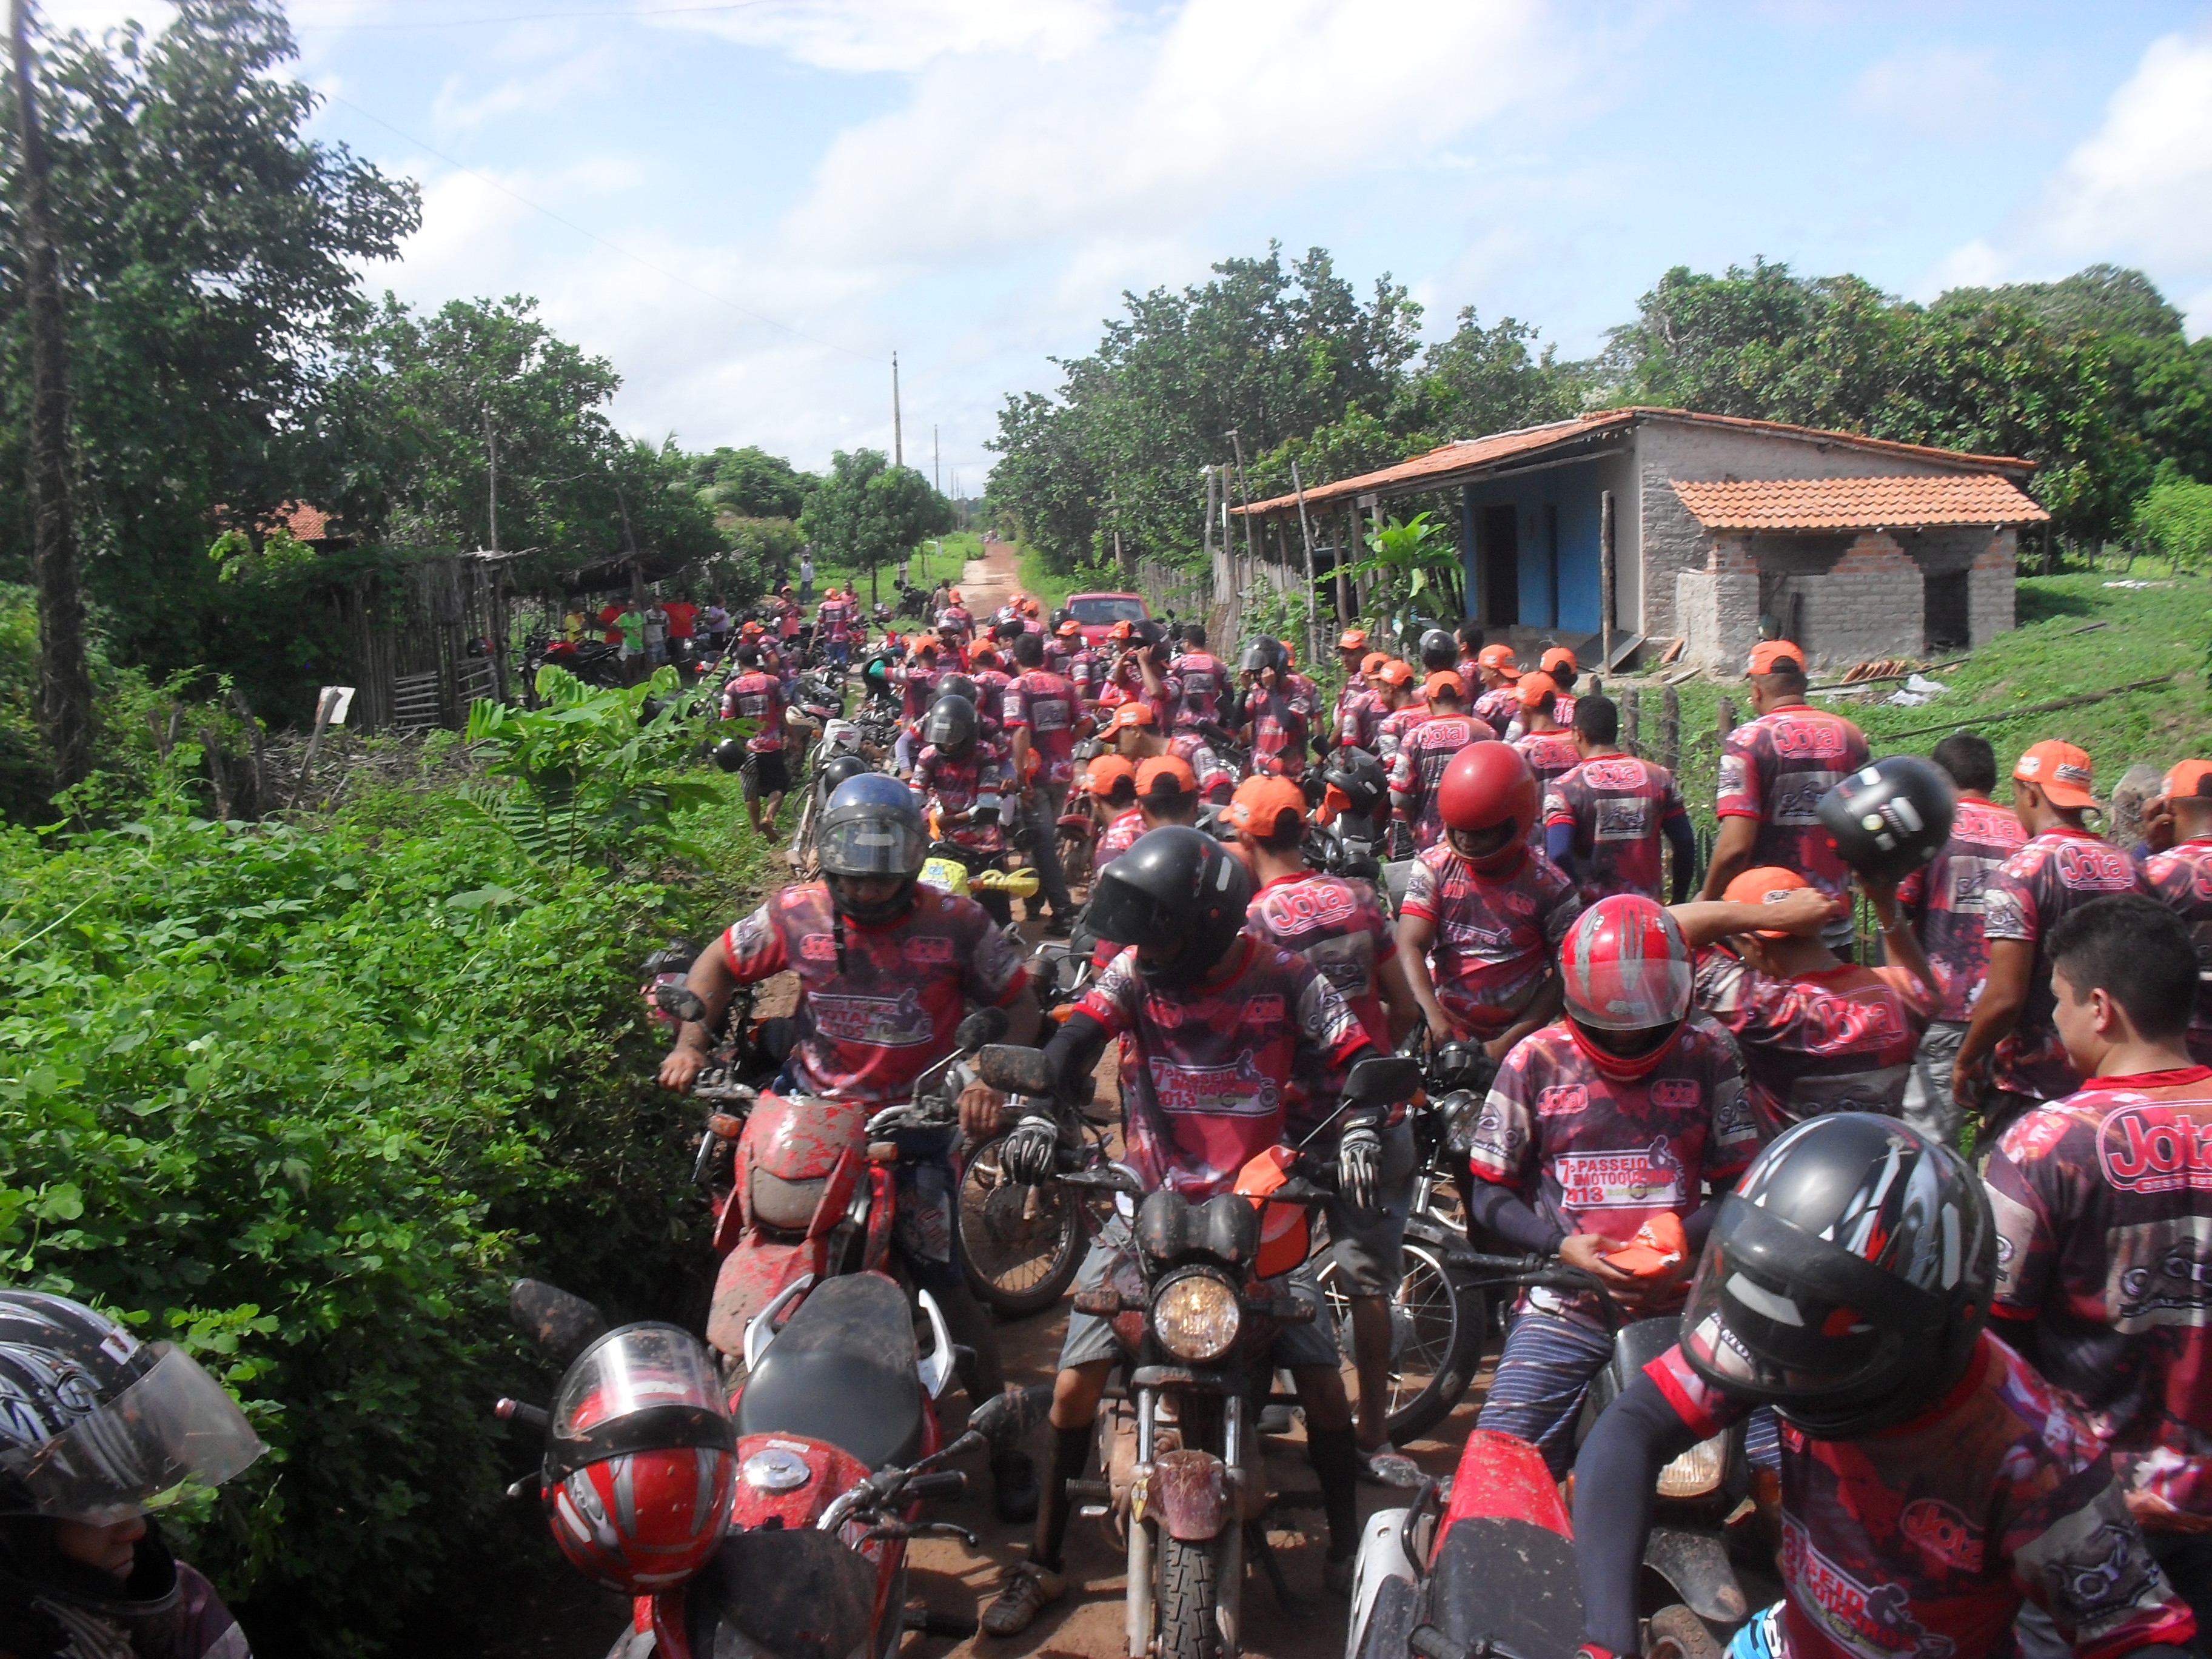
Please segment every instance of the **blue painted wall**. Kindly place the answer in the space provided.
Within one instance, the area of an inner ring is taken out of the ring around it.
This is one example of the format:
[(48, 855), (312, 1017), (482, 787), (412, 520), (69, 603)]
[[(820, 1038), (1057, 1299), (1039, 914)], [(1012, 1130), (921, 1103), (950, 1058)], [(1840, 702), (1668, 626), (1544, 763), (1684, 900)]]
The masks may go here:
[[(1464, 524), (1479, 528), (1488, 508), (1510, 503), (1516, 508), (1518, 522), (1520, 573), (1520, 624), (1584, 633), (1598, 631), (1601, 624), (1601, 485), (1597, 462), (1553, 468), (1469, 487)], [(1462, 539), (1470, 592), (1480, 592), (1471, 539)], [(1557, 511), (1556, 610), (1553, 605), (1554, 557), (1547, 507)]]

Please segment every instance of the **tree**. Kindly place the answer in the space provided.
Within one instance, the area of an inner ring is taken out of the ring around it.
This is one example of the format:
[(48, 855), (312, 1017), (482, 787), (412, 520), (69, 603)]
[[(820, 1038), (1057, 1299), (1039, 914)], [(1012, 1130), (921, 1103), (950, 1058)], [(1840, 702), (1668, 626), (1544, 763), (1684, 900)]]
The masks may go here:
[(954, 520), (951, 503), (915, 469), (892, 465), (881, 450), (834, 453), (831, 470), (809, 496), (799, 517), (799, 528), (821, 556), (850, 569), (873, 572), (926, 538), (949, 531)]
[(2212, 562), (2212, 486), (2185, 477), (2172, 462), (2162, 465), (2154, 483), (2134, 507), (2133, 526), (2146, 550), (2169, 560), (2174, 570), (2200, 570)]
[(1509, 316), (1486, 329), (1481, 325), (1474, 306), (1462, 309), (1455, 333), (1428, 349), (1419, 370), (1401, 390), (1394, 421), (1403, 429), (1424, 429), (1466, 439), (1569, 418), (1579, 411), (1591, 378), (1587, 365), (1560, 362), (1553, 345), (1531, 352), (1537, 329)]
[(799, 515), (807, 492), (819, 482), (814, 476), (797, 470), (789, 461), (750, 446), (740, 448), (718, 447), (710, 453), (691, 458), (693, 487), (707, 495), (714, 509), (742, 518), (794, 520)]
[[(418, 192), (337, 147), (301, 136), (318, 100), (307, 86), (276, 72), (295, 54), (282, 12), (269, 0), (182, 0), (174, 21), (155, 35), (130, 24), (96, 44), (77, 33), (46, 37), (38, 63), (52, 170), (55, 231), (70, 337), (70, 398), (85, 583), (119, 655), (167, 670), (224, 656), (222, 597), (205, 556), (214, 505), (252, 519), (319, 482), (310, 430), (319, 355), (357, 313), (360, 264), (392, 256), (419, 221)], [(21, 288), (0, 288), (0, 575), (28, 569), (27, 307)], [(0, 224), (9, 264), (21, 268), (25, 227), (11, 211)], [(22, 164), (11, 91), (2, 163), (15, 175)]]

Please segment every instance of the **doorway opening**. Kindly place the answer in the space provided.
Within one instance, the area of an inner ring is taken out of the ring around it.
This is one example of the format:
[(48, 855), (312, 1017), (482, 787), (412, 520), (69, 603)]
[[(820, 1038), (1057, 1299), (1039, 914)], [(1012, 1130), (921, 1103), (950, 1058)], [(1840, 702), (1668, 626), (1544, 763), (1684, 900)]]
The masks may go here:
[(1483, 621), (1486, 626), (1507, 626), (1519, 623), (1520, 581), (1517, 508), (1510, 504), (1486, 507), (1482, 520), (1484, 564)]
[(1964, 570), (1928, 574), (1924, 578), (1923, 611), (1926, 649), (1931, 655), (1970, 648), (1971, 635), (1969, 591), (1970, 572)]

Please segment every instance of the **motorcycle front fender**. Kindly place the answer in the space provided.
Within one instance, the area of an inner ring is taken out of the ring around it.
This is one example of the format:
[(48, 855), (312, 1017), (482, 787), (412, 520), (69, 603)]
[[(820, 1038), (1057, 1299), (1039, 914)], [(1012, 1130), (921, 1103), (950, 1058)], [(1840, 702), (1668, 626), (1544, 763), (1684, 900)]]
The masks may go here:
[(811, 1237), (794, 1244), (768, 1243), (755, 1235), (744, 1238), (720, 1261), (706, 1328), (708, 1342), (719, 1353), (743, 1355), (746, 1331), (754, 1317), (782, 1290), (805, 1273), (823, 1274), (827, 1262), (827, 1240)]
[(1376, 1511), (1364, 1523), (1356, 1559), (1346, 1659), (1359, 1659), (1363, 1641), (1385, 1586), (1395, 1580), (1411, 1589), (1414, 1587), (1414, 1567), (1405, 1553), (1402, 1539), (1403, 1525), (1407, 1511), (1402, 1507)]
[(1170, 1535), (1182, 1541), (1205, 1541), (1220, 1534), (1231, 1510), (1227, 1469), (1219, 1458), (1202, 1450), (1172, 1450), (1157, 1455), (1147, 1483), (1146, 1510)]
[(1663, 1581), (1674, 1601), (1683, 1603), (1707, 1622), (1729, 1627), (1741, 1623), (1748, 1614), (1747, 1601), (1728, 1555), (1725, 1539), (1720, 1533), (1654, 1526), (1650, 1532), (1644, 1559), (1646, 1569)]

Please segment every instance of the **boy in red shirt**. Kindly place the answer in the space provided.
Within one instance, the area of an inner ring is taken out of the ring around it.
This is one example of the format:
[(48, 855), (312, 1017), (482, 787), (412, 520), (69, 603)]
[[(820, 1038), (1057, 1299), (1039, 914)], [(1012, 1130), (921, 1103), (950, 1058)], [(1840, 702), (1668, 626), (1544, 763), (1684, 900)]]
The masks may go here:
[(1519, 710), (1516, 686), (1521, 676), (1511, 646), (1501, 643), (1483, 647), (1475, 659), (1482, 689), (1474, 705), (1475, 714), (1502, 733), (1518, 719)]
[(1672, 899), (1680, 903), (1687, 896), (1697, 855), (1693, 834), (1671, 772), (1620, 750), (1618, 711), (1610, 699), (1594, 695), (1577, 701), (1573, 742), (1580, 763), (1553, 781), (1545, 793), (1546, 851), (1575, 880), (1585, 904), (1623, 891), (1659, 900), (1662, 879), (1662, 839), (1673, 848)]
[(2188, 1036), (2188, 1051), (2198, 1063), (2212, 1065), (2212, 761), (2194, 759), (2179, 762), (2166, 775), (2162, 792), (2179, 842), (2168, 850), (2154, 854), (2144, 865), (2146, 876), (2156, 895), (2180, 920), (2191, 937), (2199, 968), (2198, 995)]
[(1994, 1311), (2008, 1340), (2066, 1394), (2111, 1455), (2114, 1474), (2154, 1556), (2200, 1619), (2212, 1611), (2212, 1338), (2203, 1264), (2212, 1227), (2212, 1171), (2197, 1150), (2212, 1136), (2212, 1070), (2191, 1060), (2184, 1043), (2197, 991), (2196, 955), (2181, 925), (2154, 900), (2131, 894), (2094, 899), (2066, 915), (2049, 934), (2059, 1036), (2084, 1085), (2063, 1100), (2033, 1107), (2004, 1133), (1984, 1172), (2000, 1239)]
[(1953, 1096), (1964, 1112), (1980, 1112), (1983, 1146), (1993, 1142), (2013, 1119), (2039, 1101), (2063, 1099), (2080, 1085), (2055, 1026), (2047, 935), (2066, 913), (2105, 894), (2151, 891), (2141, 870), (2130, 857), (2082, 826), (2082, 815), (2095, 805), (2090, 757), (2075, 745), (2048, 739), (2030, 746), (2014, 768), (2014, 811), (2029, 840), (1987, 878), (1984, 898), (1984, 933), (1988, 944), (1988, 973), (1952, 1070)]
[(1899, 884), (1899, 901), (1913, 923), (1941, 997), (1909, 1074), (1904, 1104), (1905, 1119), (1947, 1146), (1958, 1146), (1964, 1116), (1950, 1091), (1950, 1073), (1987, 973), (1988, 948), (1984, 929), (1984, 896), (1990, 876), (2022, 845), (2026, 836), (2011, 810), (1994, 805), (1987, 798), (1996, 781), (1995, 752), (1986, 739), (1963, 730), (1941, 740), (1929, 758), (1949, 775), (1959, 793), (1951, 836), (1938, 857)]
[[(1897, 911), (1893, 886), (1861, 880), (1899, 964), (1870, 969), (1838, 959), (1820, 938), (1838, 903), (1790, 869), (1767, 868), (1746, 872), (1731, 884), (1722, 903), (1692, 902), (1671, 911), (1698, 953), (1697, 1002), (1733, 1033), (1742, 1054), (1749, 1096), (1765, 1141), (1806, 1118), (1837, 1110), (1899, 1115), (1909, 1065), (1936, 998), (1924, 957)], [(1745, 906), (1772, 913), (1772, 926), (1745, 929)]]

